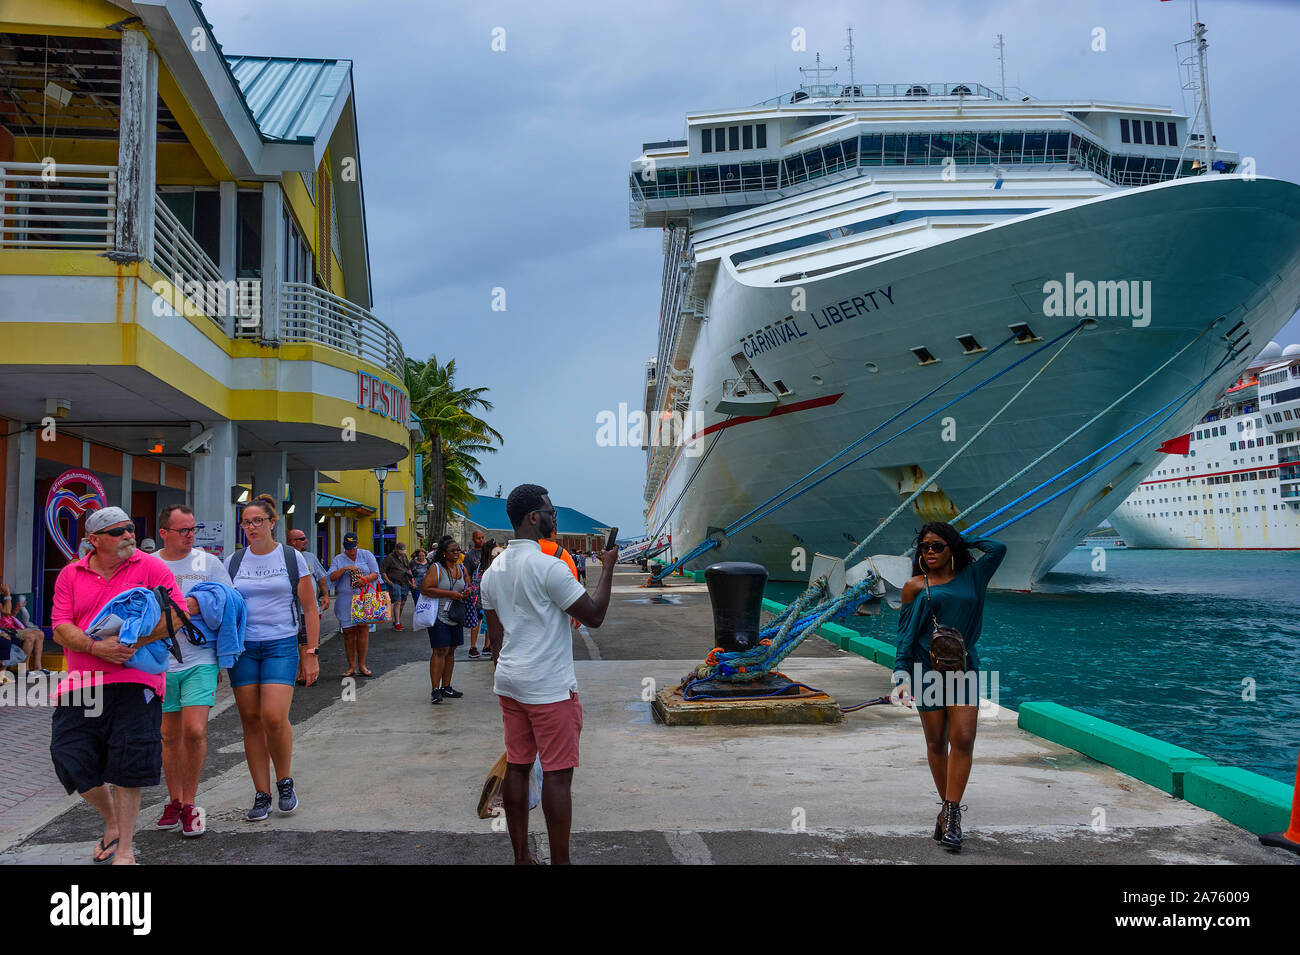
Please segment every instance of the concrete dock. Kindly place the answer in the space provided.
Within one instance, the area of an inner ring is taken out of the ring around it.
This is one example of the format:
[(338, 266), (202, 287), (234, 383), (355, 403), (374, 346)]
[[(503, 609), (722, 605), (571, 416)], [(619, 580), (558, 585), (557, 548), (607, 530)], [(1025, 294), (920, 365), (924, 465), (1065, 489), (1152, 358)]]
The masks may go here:
[[(643, 590), (644, 573), (620, 571), (605, 627), (575, 636), (574, 651), (584, 713), (581, 766), (574, 775), (574, 862), (722, 864), (860, 862), (970, 864), (1007, 863), (1292, 863), (1297, 856), (1260, 846), (1254, 835), (1185, 801), (1017, 728), (1015, 714), (1005, 709), (982, 713), (964, 820), (966, 844), (961, 855), (946, 854), (929, 839), (938, 809), (917, 714), (892, 706), (867, 707), (833, 726), (669, 727), (653, 722), (648, 701), (657, 689), (677, 683), (714, 645), (706, 587), (674, 579), (667, 591)], [(500, 822), (476, 818), (475, 806), (484, 777), (503, 749), (500, 713), (491, 689), (492, 663), (459, 658), (453, 683), (466, 697), (430, 707), (425, 633), (381, 628), (372, 639), (372, 677), (345, 693), (343, 645), (336, 637), (323, 645), (321, 683), (294, 695), (294, 774), (302, 805), (296, 813), (251, 825), (242, 818), (254, 795), (242, 754), (239, 720), (230, 706), (211, 719), (208, 762), (198, 801), (207, 809), (208, 834), (192, 841), (151, 829), (166, 797), (163, 788), (147, 791), (136, 846), (140, 863), (507, 863), (512, 855)], [(0, 863), (87, 863), (100, 830), (98, 816), (73, 796), (0, 840)], [(782, 667), (782, 671), (847, 703), (885, 695), (891, 686), (887, 669), (812, 636)], [(546, 857), (543, 820), (539, 809), (530, 817), (536, 851)]]

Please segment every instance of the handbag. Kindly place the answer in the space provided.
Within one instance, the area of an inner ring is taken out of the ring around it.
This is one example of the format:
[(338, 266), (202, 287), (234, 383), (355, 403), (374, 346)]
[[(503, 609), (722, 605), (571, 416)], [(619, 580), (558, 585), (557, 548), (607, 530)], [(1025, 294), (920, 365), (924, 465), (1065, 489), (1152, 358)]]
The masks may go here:
[[(449, 605), (446, 611), (446, 615), (453, 625), (462, 627), (466, 625), (468, 609), (466, 599), (454, 600), (449, 599)], [(439, 563), (438, 568), (440, 584), (445, 569)], [(452, 589), (452, 581), (448, 573), (448, 590)], [(462, 575), (466, 574), (463, 569)]]
[(925, 575), (927, 602), (934, 626), (931, 637), (930, 650), (930, 669), (941, 672), (965, 671), (967, 662), (967, 652), (962, 634), (956, 628), (939, 623), (935, 615), (929, 588), (928, 575)]
[(362, 588), (351, 597), (350, 606), (351, 619), (355, 623), (371, 623), (388, 622), (391, 614), (391, 600), (388, 594), (379, 588), (377, 582), (368, 584), (363, 584)]

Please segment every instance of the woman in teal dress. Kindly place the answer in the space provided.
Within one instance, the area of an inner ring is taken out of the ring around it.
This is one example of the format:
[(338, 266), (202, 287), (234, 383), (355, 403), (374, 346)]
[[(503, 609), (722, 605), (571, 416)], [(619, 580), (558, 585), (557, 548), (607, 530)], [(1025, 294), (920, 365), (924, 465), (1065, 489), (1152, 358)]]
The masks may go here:
[[(903, 588), (894, 678), (900, 694), (915, 697), (926, 739), (928, 764), (943, 804), (933, 838), (950, 851), (961, 851), (961, 801), (971, 769), (979, 700), (977, 645), (981, 629), (985, 595), (990, 579), (1006, 555), (1006, 546), (989, 538), (964, 539), (949, 523), (928, 522), (918, 534), (912, 568), (914, 575)], [(966, 672), (940, 674), (930, 669), (930, 639), (936, 621), (961, 632), (967, 653)], [(969, 548), (981, 550), (984, 556), (974, 561)]]

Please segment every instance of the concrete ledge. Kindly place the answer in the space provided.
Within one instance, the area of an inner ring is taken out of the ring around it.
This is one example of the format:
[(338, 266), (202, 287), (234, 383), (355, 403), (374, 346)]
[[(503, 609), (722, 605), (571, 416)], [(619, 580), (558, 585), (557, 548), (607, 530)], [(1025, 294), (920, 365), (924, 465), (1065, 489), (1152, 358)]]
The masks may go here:
[(1018, 726), (1027, 732), (1075, 750), (1179, 798), (1184, 798), (1184, 776), (1193, 769), (1217, 766), (1211, 758), (1052, 702), (1026, 702), (1019, 707)]
[(1183, 798), (1194, 805), (1210, 811), (1256, 835), (1286, 829), (1289, 823), (1292, 795), (1292, 789), (1285, 784), (1241, 768), (1213, 765), (1190, 768), (1183, 777)]

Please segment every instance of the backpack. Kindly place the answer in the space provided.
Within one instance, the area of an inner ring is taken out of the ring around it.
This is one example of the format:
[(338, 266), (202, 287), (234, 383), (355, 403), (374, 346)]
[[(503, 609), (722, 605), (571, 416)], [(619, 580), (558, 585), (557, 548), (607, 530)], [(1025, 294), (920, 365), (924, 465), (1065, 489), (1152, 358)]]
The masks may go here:
[[(307, 639), (305, 619), (299, 597), (297, 584), (299, 579), (296, 563), (296, 552), (288, 543), (280, 543), (280, 547), (291, 588), (292, 608), (297, 621), (297, 636), (299, 645), (306, 645)], [(233, 583), (247, 548), (241, 548), (232, 555), (228, 571)]]

